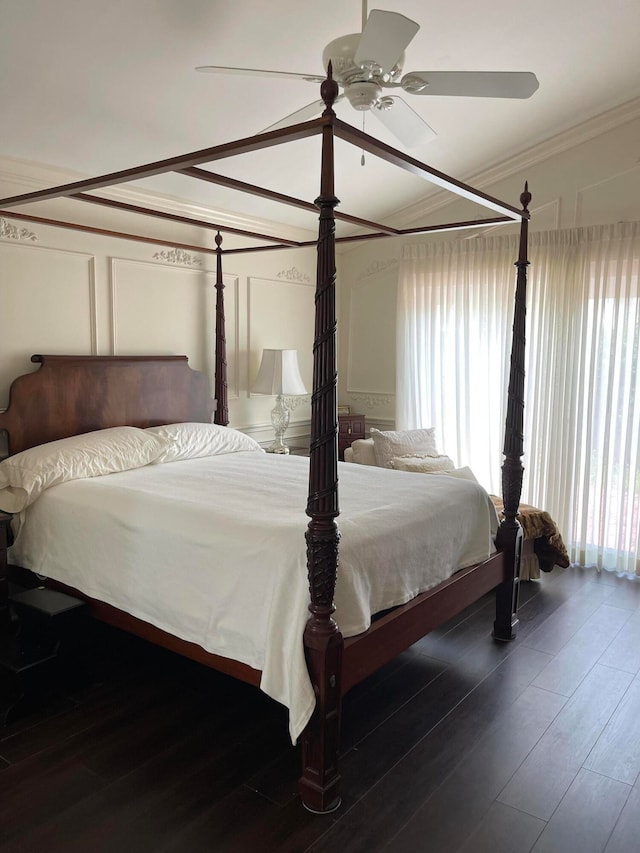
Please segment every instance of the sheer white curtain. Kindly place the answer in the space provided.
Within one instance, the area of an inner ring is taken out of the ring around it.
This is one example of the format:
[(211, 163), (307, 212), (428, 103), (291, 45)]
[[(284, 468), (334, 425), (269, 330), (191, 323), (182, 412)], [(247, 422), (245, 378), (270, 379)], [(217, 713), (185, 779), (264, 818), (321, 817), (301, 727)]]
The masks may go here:
[[(640, 325), (640, 223), (533, 234), (530, 241), (525, 408), (525, 476), (523, 500), (550, 511), (561, 528), (575, 562), (640, 575)], [(398, 290), (397, 428), (435, 425), (442, 451), (472, 468), (487, 489), (499, 494), (506, 393), (518, 238), (513, 236), (404, 247)]]

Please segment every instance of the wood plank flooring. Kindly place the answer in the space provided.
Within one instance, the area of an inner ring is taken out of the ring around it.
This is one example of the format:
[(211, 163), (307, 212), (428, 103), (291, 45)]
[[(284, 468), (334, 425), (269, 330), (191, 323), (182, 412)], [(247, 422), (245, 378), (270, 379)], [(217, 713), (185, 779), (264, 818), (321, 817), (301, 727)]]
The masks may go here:
[(94, 676), (88, 687), (62, 681), (32, 713), (0, 731), (0, 853), (211, 853), (268, 853), (272, 851), (434, 853), (627, 853), (640, 850), (640, 582), (571, 567), (523, 585), (519, 634), (513, 643), (502, 645), (490, 640), (494, 604), (489, 596), (413, 647), (351, 692), (345, 701), (342, 744), (343, 804), (337, 813), (318, 817), (305, 812), (295, 794), (300, 753), (288, 743), (286, 711), (257, 690), (100, 625), (95, 629)]

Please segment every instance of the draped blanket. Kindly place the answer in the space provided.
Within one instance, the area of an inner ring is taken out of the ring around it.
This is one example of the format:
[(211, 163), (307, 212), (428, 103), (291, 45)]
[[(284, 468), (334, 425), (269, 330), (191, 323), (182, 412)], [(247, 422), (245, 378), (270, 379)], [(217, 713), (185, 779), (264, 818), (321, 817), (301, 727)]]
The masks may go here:
[[(548, 513), (526, 504), (520, 504), (518, 519), (522, 527), (525, 540), (534, 539), (534, 549), (542, 571), (548, 572), (552, 570), (555, 565), (565, 568), (570, 564), (568, 553), (557, 525)], [(503, 515), (503, 501), (499, 496), (491, 495), (491, 499), (501, 519)]]

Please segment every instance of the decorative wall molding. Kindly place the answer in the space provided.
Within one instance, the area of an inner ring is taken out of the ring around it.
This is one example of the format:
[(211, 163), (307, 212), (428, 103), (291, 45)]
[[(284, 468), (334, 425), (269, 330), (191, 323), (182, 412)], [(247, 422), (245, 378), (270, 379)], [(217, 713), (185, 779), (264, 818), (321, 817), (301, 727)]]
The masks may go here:
[(163, 250), (153, 254), (153, 258), (167, 263), (185, 266), (191, 266), (200, 265), (202, 262), (201, 258), (195, 256), (182, 249), (174, 248), (168, 251)]
[[(3, 313), (1, 323), (0, 398), (4, 404), (8, 398), (10, 385), (16, 376), (30, 371), (29, 358), (34, 351), (65, 352), (97, 355), (99, 351), (98, 340), (98, 309), (95, 256), (89, 253), (48, 247), (33, 243), (8, 240), (0, 242), (0, 267), (3, 271), (2, 281), (3, 297), (10, 310)], [(38, 311), (37, 305), (46, 305), (45, 309)]]
[(293, 411), (301, 406), (306, 404), (310, 404), (311, 400), (311, 394), (306, 394), (308, 395), (284, 396), (283, 398), (285, 405), (292, 411)]
[[(231, 273), (223, 273), (223, 284), (226, 291), (233, 291), (233, 314), (230, 315), (228, 300), (225, 299), (225, 325), (227, 341), (227, 359), (228, 365), (227, 369), (228, 401), (240, 399), (240, 371), (241, 367), (240, 346), (240, 277)], [(234, 345), (232, 366), (229, 365), (230, 358), (229, 337), (229, 331), (233, 325)], [(211, 280), (211, 287), (215, 289), (215, 277), (212, 273)], [(215, 313), (214, 315), (214, 335), (215, 333)], [(215, 351), (215, 336), (214, 338), (214, 353)]]
[[(391, 283), (382, 277), (370, 282), (362, 281), (355, 284), (350, 289), (349, 304), (346, 382), (346, 392), (356, 399), (360, 399), (368, 407), (387, 404), (395, 397), (395, 378), (389, 374), (390, 359), (383, 354), (387, 346), (395, 346), (385, 335), (386, 325), (389, 319), (395, 317), (395, 298), (396, 282)], [(391, 306), (385, 303), (383, 312), (377, 310), (367, 319), (362, 309), (366, 310), (372, 305), (372, 299), (380, 298), (381, 292), (387, 299), (393, 294)], [(358, 332), (364, 328), (366, 330), (364, 343)], [(357, 364), (361, 369), (355, 370)], [(395, 335), (395, 320), (393, 320)], [(363, 395), (357, 398), (353, 395)]]
[(399, 261), (396, 257), (386, 259), (376, 260), (369, 264), (366, 269), (360, 272), (356, 277), (356, 281), (360, 281), (371, 276), (389, 269), (398, 265)]
[(90, 329), (92, 354), (96, 356), (99, 352), (98, 323), (98, 305), (97, 292), (96, 269), (96, 260), (95, 256), (90, 256), (88, 261), (89, 283), (90, 317)]
[[(247, 397), (253, 399), (262, 395), (256, 395), (251, 390), (255, 376), (251, 370), (258, 371), (255, 359), (264, 346), (271, 347), (297, 348), (302, 378), (307, 372), (306, 387), (311, 387), (312, 366), (308, 361), (311, 356), (313, 341), (313, 310), (314, 286), (309, 277), (307, 281), (301, 280), (277, 279), (255, 276), (247, 276), (247, 307), (246, 311), (247, 325), (246, 352), (245, 364)], [(289, 408), (297, 408), (310, 400), (307, 396), (287, 398), (296, 403)], [(304, 321), (299, 311), (303, 310), (299, 303), (302, 294), (309, 294), (302, 297), (309, 303), (305, 308)], [(271, 294), (267, 302), (263, 302), (261, 308), (255, 307), (267, 291)], [(302, 332), (304, 324), (307, 320), (309, 325), (308, 332), (308, 340), (302, 345), (305, 336)], [(291, 305), (298, 301), (298, 314), (291, 310)]]
[(24, 227), (21, 228), (11, 224), (8, 220), (0, 217), (0, 238), (19, 240), (26, 240), (34, 242), (38, 241), (38, 236)]
[[(226, 290), (233, 293), (233, 303), (231, 308), (228, 301), (225, 306), (226, 318), (228, 372), (227, 376), (229, 401), (239, 399), (240, 354), (239, 349), (239, 277), (225, 273), (223, 280)], [(215, 273), (209, 270), (167, 266), (163, 271), (163, 275), (187, 276), (205, 290), (205, 297), (208, 301), (207, 314), (210, 318), (208, 335), (205, 328), (205, 339), (199, 343), (203, 344), (205, 353), (203, 370), (210, 377), (212, 396), (214, 391), (215, 337)], [(127, 291), (127, 283), (119, 281), (119, 276), (124, 277), (123, 271), (127, 266), (146, 267), (157, 274), (158, 265), (150, 261), (111, 257), (110, 288), (111, 316), (111, 352), (116, 356), (119, 351), (118, 316), (122, 309), (119, 294)], [(236, 342), (231, 350), (231, 328)]]
[(383, 394), (376, 392), (355, 392), (349, 391), (349, 396), (355, 401), (370, 409), (382, 406), (390, 405), (395, 399), (395, 394)]
[(277, 278), (300, 283), (311, 283), (311, 279), (309, 275), (299, 270), (293, 265), (290, 269), (278, 272), (276, 276)]
[[(264, 445), (271, 444), (274, 438), (274, 431), (271, 423), (260, 422), (258, 423), (235, 426), (235, 428), (255, 439), (259, 443)], [(289, 427), (286, 432), (286, 443), (292, 446), (300, 439), (309, 439), (311, 426), (309, 418), (297, 421), (291, 421)]]
[(366, 429), (368, 433), (372, 427), (373, 428), (383, 431), (392, 430), (396, 429), (395, 418), (383, 418), (376, 416), (367, 416), (366, 421)]

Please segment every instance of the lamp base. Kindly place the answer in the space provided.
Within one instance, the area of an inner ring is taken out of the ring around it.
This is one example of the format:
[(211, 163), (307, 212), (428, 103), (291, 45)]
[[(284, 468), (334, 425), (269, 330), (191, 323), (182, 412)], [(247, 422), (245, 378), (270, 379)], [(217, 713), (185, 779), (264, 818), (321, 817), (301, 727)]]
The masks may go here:
[(271, 420), (275, 434), (275, 438), (273, 444), (267, 448), (267, 452), (278, 454), (289, 454), (289, 448), (284, 441), (284, 435), (289, 424), (290, 415), (290, 411), (286, 405), (282, 395), (277, 395), (275, 405), (271, 413)]
[(286, 455), (290, 453), (290, 449), (287, 445), (274, 443), (274, 444), (269, 447), (265, 449), (267, 453), (281, 454)]

